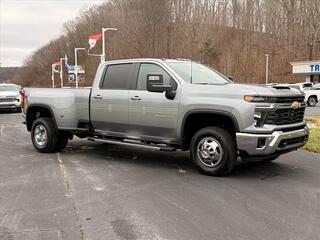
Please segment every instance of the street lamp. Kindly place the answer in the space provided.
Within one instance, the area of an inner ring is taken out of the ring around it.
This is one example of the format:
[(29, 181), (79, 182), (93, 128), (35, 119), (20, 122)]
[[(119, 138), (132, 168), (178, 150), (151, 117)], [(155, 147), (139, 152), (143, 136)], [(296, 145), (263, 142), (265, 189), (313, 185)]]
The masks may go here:
[(105, 62), (105, 55), (106, 57), (105, 50), (105, 32), (108, 31), (116, 31), (119, 29), (113, 28), (102, 28), (102, 49), (101, 62)]
[(269, 53), (265, 54), (266, 59), (266, 63), (265, 72), (266, 70), (265, 75), (265, 80), (266, 86), (268, 84), (268, 80), (269, 76), (268, 77), (269, 69), (269, 54), (267, 54)]
[(60, 73), (61, 87), (62, 89), (63, 87), (63, 68), (62, 61), (65, 61), (65, 66), (68, 66), (68, 58), (66, 54), (65, 53), (65, 57), (64, 58), (60, 58), (61, 68)]
[(78, 67), (77, 52), (80, 50), (84, 50), (84, 51), (87, 49), (83, 48), (75, 48), (74, 52), (75, 56), (75, 72), (76, 84), (76, 88), (78, 88)]

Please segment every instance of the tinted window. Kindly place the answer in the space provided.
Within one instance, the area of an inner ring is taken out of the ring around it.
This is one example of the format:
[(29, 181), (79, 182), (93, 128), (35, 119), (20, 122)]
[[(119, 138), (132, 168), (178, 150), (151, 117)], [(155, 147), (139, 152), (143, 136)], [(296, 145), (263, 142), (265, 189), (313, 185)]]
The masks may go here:
[(170, 76), (164, 69), (157, 65), (156, 64), (142, 63), (140, 66), (139, 74), (138, 76), (137, 89), (141, 90), (145, 90), (147, 89), (146, 85), (147, 79), (147, 74), (162, 74), (163, 76), (163, 81), (164, 85), (171, 85), (176, 86), (176, 83), (172, 79)]
[(120, 64), (118, 65), (109, 65), (106, 72), (102, 86), (103, 89), (128, 89), (131, 72), (133, 65), (134, 64)]

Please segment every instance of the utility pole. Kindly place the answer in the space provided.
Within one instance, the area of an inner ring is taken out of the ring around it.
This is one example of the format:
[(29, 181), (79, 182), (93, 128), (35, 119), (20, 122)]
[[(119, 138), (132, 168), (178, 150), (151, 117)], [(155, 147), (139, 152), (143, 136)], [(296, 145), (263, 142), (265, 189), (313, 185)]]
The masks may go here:
[(75, 48), (74, 52), (75, 56), (75, 72), (76, 88), (78, 88), (78, 82), (79, 84), (78, 77), (78, 67), (77, 52), (80, 50), (87, 50), (84, 48)]
[(55, 84), (54, 75), (54, 66), (56, 65), (52, 64), (52, 70), (51, 68), (52, 76), (51, 75), (52, 83), (52, 88), (55, 88)]
[(265, 74), (265, 80), (266, 86), (268, 84), (268, 80), (269, 76), (268, 77), (269, 71), (269, 54), (265, 54), (266, 59)]

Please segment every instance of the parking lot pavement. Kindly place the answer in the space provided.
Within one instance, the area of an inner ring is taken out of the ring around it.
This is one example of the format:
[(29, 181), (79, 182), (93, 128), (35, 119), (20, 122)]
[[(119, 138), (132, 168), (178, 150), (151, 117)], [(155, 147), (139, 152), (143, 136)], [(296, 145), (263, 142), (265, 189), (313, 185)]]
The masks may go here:
[(320, 104), (316, 105), (318, 106), (312, 107), (307, 107), (306, 110), (306, 116), (319, 116), (320, 114)]
[(300, 150), (283, 156), (276, 162), (267, 164), (251, 163), (239, 163), (235, 172), (227, 177), (220, 178), (201, 175), (192, 166), (186, 153), (174, 153), (145, 150), (129, 147), (99, 144), (77, 139), (71, 142), (63, 152), (55, 154), (41, 154), (36, 152), (31, 145), (30, 137), (24, 126), (20, 124), (20, 114), (1, 113), (0, 119), (0, 239), (93, 239), (119, 239), (123, 240), (148, 239), (162, 240), (169, 239), (221, 239), (225, 240), (246, 239), (258, 240), (265, 239), (295, 239), (318, 240), (320, 235), (320, 155)]

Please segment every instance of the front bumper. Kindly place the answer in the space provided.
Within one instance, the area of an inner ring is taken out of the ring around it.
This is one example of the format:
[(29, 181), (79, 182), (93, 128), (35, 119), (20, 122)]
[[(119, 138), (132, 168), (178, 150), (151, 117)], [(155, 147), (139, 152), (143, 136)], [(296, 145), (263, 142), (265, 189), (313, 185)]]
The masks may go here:
[(283, 152), (288, 152), (296, 149), (306, 144), (308, 139), (309, 132), (307, 127), (292, 131), (275, 131), (271, 134), (262, 134), (242, 133), (240, 132), (236, 133), (236, 137), (238, 149), (241, 155), (256, 157), (264, 157)]
[(0, 103), (0, 109), (19, 109), (21, 107), (21, 103), (16, 101), (17, 102), (4, 102)]

